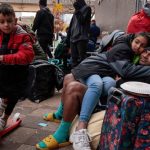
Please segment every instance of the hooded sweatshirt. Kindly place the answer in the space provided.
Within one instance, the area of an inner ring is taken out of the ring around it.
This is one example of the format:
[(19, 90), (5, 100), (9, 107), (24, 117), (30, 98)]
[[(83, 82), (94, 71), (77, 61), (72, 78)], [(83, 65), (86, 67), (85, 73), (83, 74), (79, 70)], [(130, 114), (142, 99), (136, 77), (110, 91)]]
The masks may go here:
[(130, 19), (128, 23), (127, 29), (127, 33), (131, 33), (146, 32), (150, 32), (150, 3), (146, 3), (141, 10), (141, 11), (133, 15)]

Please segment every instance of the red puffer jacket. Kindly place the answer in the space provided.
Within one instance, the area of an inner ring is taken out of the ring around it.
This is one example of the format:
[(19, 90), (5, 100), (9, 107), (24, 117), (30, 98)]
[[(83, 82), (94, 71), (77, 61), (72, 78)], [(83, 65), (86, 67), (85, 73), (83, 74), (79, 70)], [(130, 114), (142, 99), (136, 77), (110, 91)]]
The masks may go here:
[(145, 13), (143, 9), (141, 11), (137, 13), (132, 16), (128, 23), (127, 29), (127, 33), (131, 33), (146, 32), (150, 32), (150, 17)]
[[(21, 65), (26, 65), (32, 62), (32, 61), (34, 57), (33, 47), (32, 46), (33, 42), (29, 34), (20, 27), (21, 26), (16, 25), (16, 27), (12, 33), (11, 32), (10, 38), (8, 44), (8, 49), (11, 49), (10, 54), (7, 54), (3, 55), (3, 61), (2, 63), (10, 65), (12, 64)], [(4, 33), (0, 32), (0, 49), (2, 46), (3, 34)]]

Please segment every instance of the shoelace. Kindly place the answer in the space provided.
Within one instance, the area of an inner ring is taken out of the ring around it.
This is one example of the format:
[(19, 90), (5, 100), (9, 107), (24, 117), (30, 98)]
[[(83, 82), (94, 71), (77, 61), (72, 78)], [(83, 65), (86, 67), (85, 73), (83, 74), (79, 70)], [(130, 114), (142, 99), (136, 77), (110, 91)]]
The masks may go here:
[(89, 144), (91, 141), (90, 135), (88, 133), (84, 132), (80, 133), (81, 134), (77, 133), (78, 136), (77, 137), (75, 136), (76, 137), (75, 140), (76, 143), (82, 143), (84, 147), (85, 146), (89, 145)]

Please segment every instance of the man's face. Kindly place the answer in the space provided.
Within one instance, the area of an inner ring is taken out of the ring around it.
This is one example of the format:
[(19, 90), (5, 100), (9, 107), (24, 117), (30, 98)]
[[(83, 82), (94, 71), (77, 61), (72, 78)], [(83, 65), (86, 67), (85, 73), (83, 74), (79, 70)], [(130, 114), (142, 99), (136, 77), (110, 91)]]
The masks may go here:
[(140, 62), (139, 63), (143, 65), (150, 65), (150, 50), (148, 51), (149, 50), (145, 51), (140, 55)]
[(8, 15), (10, 16), (5, 15), (5, 16), (2, 14), (0, 14), (0, 30), (5, 33), (8, 34), (12, 32), (16, 24), (17, 20), (13, 15)]

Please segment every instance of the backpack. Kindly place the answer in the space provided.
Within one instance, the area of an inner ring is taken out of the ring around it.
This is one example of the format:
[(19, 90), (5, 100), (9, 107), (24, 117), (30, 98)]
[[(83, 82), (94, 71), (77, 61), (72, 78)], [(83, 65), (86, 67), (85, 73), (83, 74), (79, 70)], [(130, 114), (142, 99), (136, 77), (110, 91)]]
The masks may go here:
[(42, 59), (43, 60), (47, 60), (47, 57), (39, 43), (37, 39), (36, 38), (34, 31), (32, 31), (32, 30), (28, 25), (24, 24), (17, 24), (20, 26), (29, 34), (31, 39), (32, 39), (33, 43), (33, 48), (35, 55), (34, 60)]
[(55, 50), (54, 55), (55, 59), (63, 59), (64, 56), (67, 51), (66, 44), (65, 45), (65, 40), (61, 40), (61, 41), (57, 46)]

